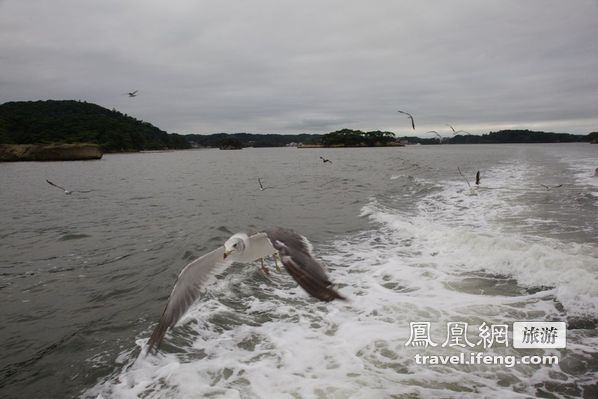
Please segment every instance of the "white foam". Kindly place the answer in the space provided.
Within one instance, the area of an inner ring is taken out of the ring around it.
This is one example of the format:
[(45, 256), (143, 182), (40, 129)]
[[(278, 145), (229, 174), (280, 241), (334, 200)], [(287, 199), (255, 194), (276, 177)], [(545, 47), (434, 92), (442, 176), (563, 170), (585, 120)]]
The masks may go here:
[[(448, 348), (413, 349), (406, 347), (410, 322), (432, 321), (432, 339), (442, 344), (447, 322), (466, 321), (474, 328), (483, 322), (500, 324), (514, 321), (562, 319), (569, 316), (594, 317), (598, 314), (597, 249), (590, 245), (563, 243), (553, 239), (526, 235), (504, 227), (503, 221), (525, 213), (525, 205), (514, 206), (512, 200), (520, 193), (509, 189), (525, 179), (529, 165), (505, 164), (484, 173), (484, 185), (507, 187), (500, 190), (477, 190), (477, 196), (468, 196), (466, 184), (458, 180), (440, 182), (434, 191), (418, 203), (417, 212), (408, 214), (386, 207), (374, 198), (361, 210), (372, 222), (373, 229), (316, 247), (316, 254), (324, 259), (332, 278), (349, 301), (324, 304), (312, 300), (285, 274), (273, 275), (269, 284), (247, 285), (252, 268), (239, 268), (211, 287), (212, 297), (195, 305), (182, 322), (186, 331), (193, 330), (193, 341), (184, 354), (163, 354), (133, 359), (118, 373), (94, 387), (88, 394), (114, 398), (208, 397), (229, 398), (365, 398), (410, 395), (424, 397), (528, 397), (537, 394), (532, 384), (550, 381), (561, 382), (550, 373), (559, 367), (518, 366), (510, 369), (499, 366), (427, 366), (414, 364), (414, 354), (455, 354)], [(568, 354), (584, 354), (595, 350), (595, 341), (571, 331), (568, 340)], [(234, 310), (217, 299), (231, 296), (231, 286), (245, 295), (244, 311)], [(208, 321), (229, 312), (243, 321), (226, 328), (217, 328)], [(490, 283), (477, 291), (465, 283), (476, 278)], [(483, 293), (502, 281), (511, 288)], [(502, 354), (519, 354), (511, 348), (503, 348)], [(149, 334), (148, 330), (138, 342), (141, 347)]]

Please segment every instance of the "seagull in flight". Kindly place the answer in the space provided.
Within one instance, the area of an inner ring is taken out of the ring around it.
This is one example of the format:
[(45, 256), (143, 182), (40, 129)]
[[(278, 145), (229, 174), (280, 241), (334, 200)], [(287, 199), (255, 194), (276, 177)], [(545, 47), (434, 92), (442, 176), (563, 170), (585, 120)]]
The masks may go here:
[(324, 163), (329, 163), (333, 164), (331, 163), (333, 162), (328, 159), (323, 158), (325, 157), (320, 156), (320, 158), (323, 162)]
[(334, 288), (322, 266), (313, 256), (311, 243), (304, 237), (291, 230), (279, 227), (275, 227), (249, 236), (244, 233), (237, 233), (232, 236), (221, 246), (195, 260), (183, 268), (178, 277), (158, 324), (148, 341), (148, 352), (159, 347), (168, 329), (174, 328), (177, 322), (200, 296), (201, 289), (210, 279), (213, 275), (229, 266), (234, 262), (247, 263), (260, 260), (264, 269), (263, 258), (271, 256), (275, 259), (279, 258), (287, 271), (306, 292), (321, 301), (329, 302), (336, 299), (345, 300)]
[(72, 194), (72, 191), (70, 191), (46, 179), (46, 182), (50, 185), (60, 189), (64, 192), (64, 194), (68, 195)]
[(130, 92), (127, 93), (129, 97), (136, 97), (138, 92), (138, 90), (134, 90), (136, 91)]
[[(460, 168), (457, 165), (457, 169), (462, 178), (466, 181), (464, 182), (467, 183), (467, 187), (469, 187), (469, 191), (470, 193), (475, 195), (476, 193), (472, 186), (469, 183), (469, 179), (462, 173)], [(478, 184), (478, 176), (476, 173), (476, 184)]]
[(406, 112), (399, 110), (397, 112), (407, 115), (410, 118), (413, 130), (415, 130), (415, 126), (414, 119), (412, 115)]
[(441, 142), (444, 139), (443, 136), (440, 135), (437, 131), (433, 130), (429, 131), (425, 133), (434, 133), (440, 140)]
[(542, 186), (548, 191), (554, 188), (558, 188), (563, 186), (563, 184), (555, 185), (551, 186), (543, 184), (540, 185)]
[(46, 179), (46, 182), (50, 185), (55, 187), (63, 191), (65, 195), (70, 195), (75, 192), (82, 193), (88, 193), (92, 191), (93, 190), (87, 190), (83, 191), (77, 190), (67, 190), (67, 189), (52, 182)]
[(451, 125), (447, 124), (446, 125), (450, 127), (453, 133), (453, 135), (457, 135), (458, 133), (462, 132), (469, 135), (470, 133), (466, 131), (462, 130), (455, 131), (455, 130)]
[(269, 186), (263, 186), (261, 179), (261, 178), (258, 177), (258, 181), (260, 188), (261, 191), (263, 191), (270, 188), (274, 188), (273, 187)]

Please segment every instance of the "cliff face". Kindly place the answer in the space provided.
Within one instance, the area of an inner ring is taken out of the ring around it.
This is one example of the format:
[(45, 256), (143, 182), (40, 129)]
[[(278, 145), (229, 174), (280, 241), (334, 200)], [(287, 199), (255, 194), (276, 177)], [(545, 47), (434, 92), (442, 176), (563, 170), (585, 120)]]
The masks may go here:
[(29, 145), (0, 145), (0, 162), (27, 161), (59, 161), (82, 160), (88, 160), (101, 159), (103, 155), (98, 145), (92, 144), (50, 144), (46, 145), (40, 144), (33, 144)]

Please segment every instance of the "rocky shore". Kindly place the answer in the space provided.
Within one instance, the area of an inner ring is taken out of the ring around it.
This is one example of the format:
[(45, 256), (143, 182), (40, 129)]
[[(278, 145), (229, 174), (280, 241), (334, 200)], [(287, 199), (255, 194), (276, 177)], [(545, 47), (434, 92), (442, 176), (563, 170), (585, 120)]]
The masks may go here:
[(0, 146), (0, 162), (33, 161), (61, 161), (84, 160), (94, 160), (101, 159), (103, 154), (98, 145), (92, 144), (45, 144), (15, 145), (5, 144)]

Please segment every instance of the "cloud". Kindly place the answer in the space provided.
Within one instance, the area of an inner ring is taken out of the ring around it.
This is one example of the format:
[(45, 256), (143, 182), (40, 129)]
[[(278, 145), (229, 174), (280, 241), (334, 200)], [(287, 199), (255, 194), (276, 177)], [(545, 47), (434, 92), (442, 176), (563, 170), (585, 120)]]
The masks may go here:
[[(278, 133), (325, 132), (345, 127), (408, 132), (408, 124), (395, 113), (398, 108), (414, 113), (419, 131), (445, 128), (445, 123), (480, 132), (504, 125), (586, 133), (598, 129), (595, 97), (598, 81), (594, 74), (598, 67), (597, 1), (561, 2), (557, 0), (504, 1), (482, 2), (471, 0), (425, 2), (382, 0), (373, 5), (362, 2), (337, 0), (293, 2), (258, 0), (250, 2), (182, 0), (170, 3), (145, 0), (128, 1), (16, 0), (0, 2), (0, 64), (0, 102), (15, 100), (53, 99), (82, 99), (120, 110), (173, 132), (204, 133), (223, 131), (245, 131)], [(141, 94), (132, 100), (123, 94), (137, 88)]]

